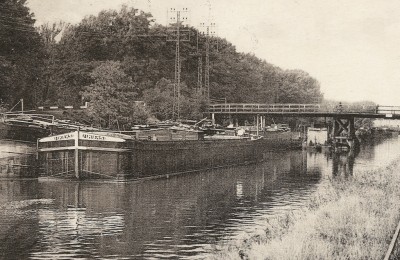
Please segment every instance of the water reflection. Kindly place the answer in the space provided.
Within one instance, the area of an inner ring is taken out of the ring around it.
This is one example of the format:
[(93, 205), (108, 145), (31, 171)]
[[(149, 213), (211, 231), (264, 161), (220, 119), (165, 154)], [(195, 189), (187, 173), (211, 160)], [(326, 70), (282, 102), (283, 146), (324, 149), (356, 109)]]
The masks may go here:
[(71, 182), (67, 181), (45, 182), (30, 181), (26, 182), (0, 182), (0, 202), (38, 198), (54, 198), (54, 204), (38, 206), (11, 212), (0, 211), (0, 250), (3, 258), (15, 257), (20, 258), (95, 258), (205, 258), (212, 244), (230, 239), (244, 232), (250, 232), (263, 226), (265, 219), (303, 207), (318, 186), (329, 180), (330, 176), (355, 174), (358, 168), (368, 164), (379, 164), (380, 154), (399, 151), (400, 145), (399, 140), (392, 140), (373, 147), (362, 148), (359, 154), (343, 155), (295, 151), (263, 154), (265, 161), (261, 164), (215, 170), (143, 182), (115, 184), (109, 183)]
[(331, 154), (332, 158), (332, 174), (335, 176), (341, 175), (346, 176), (353, 175), (353, 171), (354, 167), (355, 159), (358, 153), (357, 149), (356, 151), (352, 151), (341, 153), (333, 153)]
[(37, 198), (38, 194), (38, 181), (0, 181), (0, 259), (21, 259), (28, 258), (38, 238), (40, 232), (38, 222), (37, 211), (32, 207), (21, 210), (10, 208), (5, 209), (1, 207), (11, 201), (19, 201)]
[(33, 170), (36, 164), (35, 161), (35, 145), (30, 143), (16, 142), (0, 140), (0, 178), (31, 178), (36, 177), (36, 171)]
[(263, 164), (216, 170), (195, 174), (184, 175), (164, 180), (157, 180), (139, 183), (118, 184), (112, 183), (90, 183), (48, 182), (40, 183), (39, 196), (45, 198), (55, 198), (54, 206), (38, 210), (39, 226), (43, 236), (31, 256), (51, 256), (59, 252), (70, 257), (144, 257), (198, 257), (207, 252), (207, 246), (218, 241), (234, 236), (243, 231), (255, 229), (255, 219), (261, 218), (266, 214), (272, 215), (282, 213), (291, 208), (300, 207), (314, 185), (318, 183), (320, 177), (318, 171), (305, 172), (304, 157), (300, 151), (280, 154), (270, 153), (265, 155), (268, 160)]
[(38, 181), (34, 180), (28, 181), (29, 180), (9, 181), (4, 180), (0, 182), (0, 206), (10, 201), (18, 201), (30, 199), (34, 199), (38, 198)]

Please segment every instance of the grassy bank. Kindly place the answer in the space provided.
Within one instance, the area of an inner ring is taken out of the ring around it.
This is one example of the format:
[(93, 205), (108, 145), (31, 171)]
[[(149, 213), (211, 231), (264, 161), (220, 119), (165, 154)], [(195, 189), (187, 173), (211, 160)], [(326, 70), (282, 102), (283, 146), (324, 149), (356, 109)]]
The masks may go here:
[(255, 234), (248, 234), (236, 240), (224, 245), (218, 245), (212, 258), (217, 259), (383, 259), (400, 217), (400, 162), (395, 162), (388, 166), (375, 171), (356, 172), (351, 176), (334, 178), (324, 186), (319, 187), (306, 209), (291, 213), (266, 221), (264, 229)]

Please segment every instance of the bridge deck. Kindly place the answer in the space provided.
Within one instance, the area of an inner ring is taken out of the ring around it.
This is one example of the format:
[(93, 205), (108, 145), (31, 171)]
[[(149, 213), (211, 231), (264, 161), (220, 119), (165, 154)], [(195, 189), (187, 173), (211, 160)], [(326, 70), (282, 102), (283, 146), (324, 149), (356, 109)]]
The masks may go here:
[(226, 103), (222, 104), (210, 104), (208, 112), (214, 114), (245, 114), (254, 115), (258, 114), (260, 115), (283, 116), (324, 117), (346, 117), (371, 118), (400, 119), (400, 107), (390, 106), (377, 106), (349, 107), (344, 106), (334, 107), (322, 106), (318, 104), (254, 104), (232, 103)]

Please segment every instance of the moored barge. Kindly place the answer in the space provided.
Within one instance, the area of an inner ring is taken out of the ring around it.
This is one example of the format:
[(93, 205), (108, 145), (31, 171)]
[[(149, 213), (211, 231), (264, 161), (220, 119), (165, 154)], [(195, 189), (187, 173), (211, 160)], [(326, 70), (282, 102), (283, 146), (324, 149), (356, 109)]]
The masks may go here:
[(78, 129), (84, 129), (87, 131), (98, 131), (99, 129), (77, 123), (70, 122), (69, 120), (56, 120), (54, 116), (55, 115), (45, 114), (22, 113), (6, 113), (0, 114), (0, 140), (10, 140), (30, 142), (35, 143), (39, 138), (43, 138), (52, 135), (62, 134), (74, 131)]
[[(147, 139), (142, 137), (138, 134), (133, 136), (107, 132), (87, 132), (79, 131), (38, 139), (38, 156), (41, 166), (40, 177), (49, 178), (88, 179), (135, 180), (149, 178), (155, 178), (187, 172), (192, 172), (221, 167), (231, 166), (255, 162), (262, 159), (260, 140), (252, 140), (248, 138), (243, 138), (220, 140), (205, 140), (200, 132), (192, 132), (188, 134), (179, 133), (176, 129), (170, 129), (158, 136), (153, 133), (149, 134)], [(179, 135), (180, 139), (175, 138)]]
[(37, 139), (47, 136), (51, 134), (51, 127), (54, 123), (54, 118), (53, 116), (37, 114), (10, 113), (5, 113), (0, 115), (0, 139), (5, 140), (14, 140), (31, 142), (35, 143)]

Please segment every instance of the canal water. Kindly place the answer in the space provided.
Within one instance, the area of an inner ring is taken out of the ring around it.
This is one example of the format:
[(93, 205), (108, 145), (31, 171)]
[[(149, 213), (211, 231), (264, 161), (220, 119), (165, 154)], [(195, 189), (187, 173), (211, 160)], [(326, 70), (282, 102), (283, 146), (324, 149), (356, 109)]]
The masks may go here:
[[(316, 189), (334, 177), (355, 174), (360, 171), (376, 168), (389, 163), (400, 155), (400, 138), (392, 138), (373, 144), (363, 145), (360, 151), (354, 154), (336, 155), (303, 151), (272, 152), (264, 154), (264, 162), (254, 165), (221, 169), (172, 177), (168, 179), (126, 183), (114, 183), (24, 180), (0, 180), (0, 258), (65, 259), (75, 258), (130, 259), (160, 259), (165, 258), (198, 259), (206, 258), (213, 249), (213, 245), (234, 239), (246, 232), (252, 232), (262, 227), (265, 220), (287, 212), (304, 207)], [(2, 151), (12, 152), (14, 147), (0, 142)], [(35, 203), (38, 199), (41, 199), (47, 203)]]

